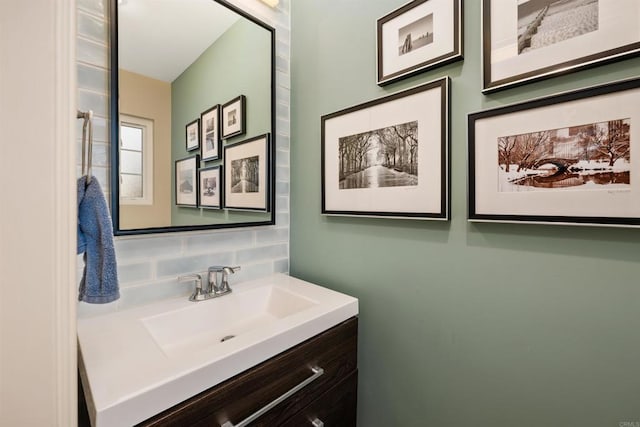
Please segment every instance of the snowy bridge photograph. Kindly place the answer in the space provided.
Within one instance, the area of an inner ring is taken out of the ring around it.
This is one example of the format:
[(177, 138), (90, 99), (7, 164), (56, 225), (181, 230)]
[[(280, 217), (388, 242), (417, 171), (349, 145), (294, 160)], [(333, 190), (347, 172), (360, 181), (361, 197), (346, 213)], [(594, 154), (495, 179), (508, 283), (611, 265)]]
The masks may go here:
[(621, 189), (630, 188), (630, 119), (626, 118), (563, 128), (502, 137), (498, 137), (498, 172), (499, 191), (504, 192), (542, 190), (558, 190), (576, 187), (583, 189)]

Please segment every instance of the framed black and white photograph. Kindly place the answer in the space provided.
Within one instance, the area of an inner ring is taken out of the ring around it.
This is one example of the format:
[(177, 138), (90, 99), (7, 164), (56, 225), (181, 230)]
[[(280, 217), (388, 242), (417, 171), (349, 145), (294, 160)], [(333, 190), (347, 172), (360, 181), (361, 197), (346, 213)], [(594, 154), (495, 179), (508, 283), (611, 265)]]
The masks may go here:
[(186, 151), (192, 151), (200, 148), (200, 119), (197, 119), (186, 125)]
[(234, 144), (225, 146), (224, 190), (224, 207), (230, 209), (269, 211), (270, 183), (270, 162), (269, 158), (270, 134), (265, 134)]
[(198, 154), (193, 156), (175, 161), (175, 202), (177, 206), (197, 207), (198, 203), (198, 187), (197, 172), (200, 161)]
[(221, 209), (223, 198), (221, 197), (223, 190), (223, 185), (222, 166), (214, 166), (212, 167), (202, 168), (198, 170), (199, 194), (199, 201), (198, 206), (202, 208), (215, 209)]
[(462, 14), (462, 0), (414, 0), (382, 17), (377, 20), (377, 79), (379, 85), (385, 85), (398, 80), (435, 67), (463, 59)]
[(360, 216), (445, 220), (449, 218), (448, 186), (449, 176), (449, 78), (443, 78), (410, 89), (323, 116), (321, 122), (322, 212), (327, 215)]
[(582, 68), (616, 60), (638, 54), (640, 50), (640, 3), (636, 0), (483, 0), (482, 20), (483, 30), (483, 92), (490, 92), (573, 71)]
[(244, 134), (246, 130), (245, 112), (246, 104), (246, 98), (244, 95), (240, 95), (222, 106), (222, 138), (225, 139)]
[(640, 116), (640, 79), (633, 79), (589, 88), (471, 114), (468, 118), (469, 141), (469, 220), (474, 221), (523, 222), (624, 226), (640, 226), (640, 149), (638, 145)]
[(203, 112), (200, 119), (201, 137), (201, 153), (203, 161), (219, 159), (221, 154), (220, 133), (220, 105), (214, 105), (214, 106)]

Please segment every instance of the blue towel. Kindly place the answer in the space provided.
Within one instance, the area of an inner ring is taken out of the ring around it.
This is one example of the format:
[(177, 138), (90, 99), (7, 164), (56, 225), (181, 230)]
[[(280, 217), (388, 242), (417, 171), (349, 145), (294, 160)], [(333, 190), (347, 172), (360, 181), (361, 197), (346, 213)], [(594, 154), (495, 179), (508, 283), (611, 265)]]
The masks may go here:
[(84, 253), (85, 266), (79, 289), (79, 300), (89, 303), (101, 304), (111, 302), (119, 298), (119, 289), (117, 275), (117, 269), (111, 219), (105, 198), (99, 183), (95, 177), (91, 177), (90, 183), (86, 185), (86, 177), (81, 177), (77, 183), (78, 215), (78, 233), (77, 254)]

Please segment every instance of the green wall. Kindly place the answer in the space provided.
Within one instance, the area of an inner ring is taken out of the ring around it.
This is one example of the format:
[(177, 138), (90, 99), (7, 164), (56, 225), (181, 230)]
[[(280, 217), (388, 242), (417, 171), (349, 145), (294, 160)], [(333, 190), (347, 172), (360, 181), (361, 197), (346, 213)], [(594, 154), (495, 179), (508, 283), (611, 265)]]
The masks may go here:
[[(172, 161), (196, 154), (200, 154), (200, 150), (187, 152), (185, 146), (185, 125), (200, 117), (202, 112), (217, 104), (221, 105), (242, 94), (246, 96), (246, 134), (225, 140), (222, 146), (270, 132), (271, 126), (271, 73), (271, 37), (268, 31), (246, 19), (240, 18), (189, 67), (172, 84)], [(175, 173), (172, 177), (172, 226), (244, 221), (267, 221), (270, 217), (269, 213), (200, 209), (175, 206)], [(221, 160), (202, 162), (202, 168), (222, 164)]]
[[(291, 274), (360, 298), (359, 364), (359, 425), (365, 427), (388, 426), (599, 426), (618, 427), (621, 421), (640, 421), (640, 230), (536, 225), (472, 224), (466, 221), (466, 117), (469, 112), (640, 74), (640, 57), (486, 96), (481, 95), (480, 70), (480, 0), (465, 1), (465, 61), (442, 67), (381, 89), (375, 83), (375, 20), (403, 4), (406, 0), (295, 0), (292, 5), (291, 255)], [(452, 77), (452, 219), (449, 223), (321, 216), (320, 211), (320, 115), (447, 75)]]

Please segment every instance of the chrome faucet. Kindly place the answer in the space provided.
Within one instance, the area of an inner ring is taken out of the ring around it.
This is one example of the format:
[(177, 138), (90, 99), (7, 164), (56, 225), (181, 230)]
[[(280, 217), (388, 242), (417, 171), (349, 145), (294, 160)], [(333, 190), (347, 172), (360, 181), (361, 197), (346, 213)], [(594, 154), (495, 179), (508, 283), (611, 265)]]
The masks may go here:
[(199, 274), (191, 274), (187, 275), (181, 276), (178, 279), (179, 282), (184, 282), (195, 281), (195, 289), (193, 293), (189, 298), (190, 301), (202, 301), (208, 299), (208, 293), (203, 292), (202, 285), (202, 276)]
[[(241, 269), (239, 266), (234, 267), (222, 266), (212, 266), (208, 268), (208, 277), (209, 287), (208, 292), (214, 296), (221, 296), (231, 292), (228, 282), (228, 275), (236, 272)], [(222, 273), (222, 277), (220, 282), (218, 285), (218, 273)]]
[[(191, 274), (177, 277), (179, 282), (187, 282), (191, 281), (195, 282), (195, 289), (189, 300), (194, 302), (201, 301), (221, 296), (231, 292), (228, 281), (228, 275), (237, 272), (241, 268), (238, 266), (234, 267), (222, 266), (213, 266), (208, 268), (207, 279), (207, 285), (204, 289), (202, 284), (203, 278), (201, 274)], [(222, 273), (222, 277), (220, 282), (218, 285), (218, 273)]]

